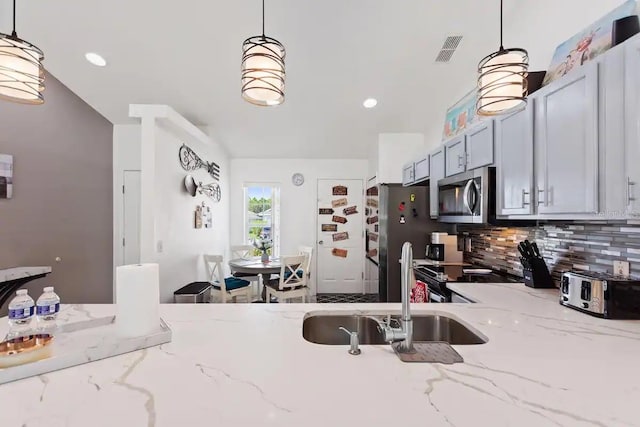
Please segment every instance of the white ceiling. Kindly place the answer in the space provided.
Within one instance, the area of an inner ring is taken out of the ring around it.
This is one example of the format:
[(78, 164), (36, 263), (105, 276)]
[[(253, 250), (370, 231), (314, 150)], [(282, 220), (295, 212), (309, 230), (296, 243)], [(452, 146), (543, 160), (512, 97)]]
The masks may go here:
[[(280, 40), (287, 49), (286, 103), (276, 108), (255, 107), (240, 99), (240, 50), (243, 39), (260, 33), (261, 0), (71, 0), (49, 1), (23, 0), (18, 2), (18, 35), (44, 49), (47, 69), (114, 124), (131, 123), (127, 115), (129, 103), (169, 104), (196, 124), (209, 126), (234, 157), (343, 158), (364, 158), (380, 132), (424, 132), (430, 145), (440, 138), (445, 109), (474, 86), (477, 61), (498, 47), (498, 0), (266, 0), (266, 34)], [(532, 70), (547, 68), (555, 46), (622, 2), (618, 0), (507, 0), (505, 6), (505, 47), (524, 47), (530, 51)], [(433, 62), (446, 36), (463, 34), (462, 44), (448, 65)], [(0, 32), (10, 32), (10, 0), (0, 0)], [(102, 54), (110, 62), (104, 69), (91, 66), (83, 57), (88, 50)], [(361, 102), (369, 96), (380, 100), (377, 108), (365, 111)]]

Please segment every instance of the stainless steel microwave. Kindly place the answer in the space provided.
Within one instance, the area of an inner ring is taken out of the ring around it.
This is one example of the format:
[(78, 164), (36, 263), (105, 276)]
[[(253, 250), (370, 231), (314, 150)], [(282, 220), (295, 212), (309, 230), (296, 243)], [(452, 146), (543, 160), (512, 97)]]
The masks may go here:
[(452, 176), (438, 181), (438, 221), (452, 223), (466, 223), (481, 224), (488, 223), (495, 218), (495, 167), (484, 167)]

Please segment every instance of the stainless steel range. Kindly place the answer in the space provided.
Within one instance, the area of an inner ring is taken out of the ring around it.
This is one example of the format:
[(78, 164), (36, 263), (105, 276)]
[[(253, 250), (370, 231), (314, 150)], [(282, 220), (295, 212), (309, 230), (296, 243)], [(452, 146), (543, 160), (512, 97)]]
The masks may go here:
[(493, 270), (482, 267), (478, 267), (468, 264), (461, 263), (454, 265), (423, 265), (414, 267), (414, 272), (417, 280), (425, 282), (428, 286), (430, 302), (439, 303), (448, 303), (452, 302), (452, 293), (446, 286), (448, 282), (483, 283), (515, 283), (520, 281), (514, 276), (509, 275), (505, 273), (494, 272)]

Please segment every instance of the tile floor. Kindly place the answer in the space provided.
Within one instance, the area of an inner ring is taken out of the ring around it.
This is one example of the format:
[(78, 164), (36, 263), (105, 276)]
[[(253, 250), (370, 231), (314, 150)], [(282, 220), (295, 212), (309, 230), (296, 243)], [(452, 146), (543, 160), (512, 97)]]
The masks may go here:
[(318, 303), (375, 303), (379, 302), (379, 294), (318, 294), (316, 298)]

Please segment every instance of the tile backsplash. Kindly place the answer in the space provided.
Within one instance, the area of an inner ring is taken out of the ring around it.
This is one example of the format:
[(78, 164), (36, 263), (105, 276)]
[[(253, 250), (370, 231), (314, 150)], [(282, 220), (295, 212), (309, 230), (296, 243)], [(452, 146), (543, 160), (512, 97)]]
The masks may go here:
[(517, 244), (526, 239), (536, 241), (558, 287), (561, 273), (573, 269), (612, 273), (614, 260), (629, 261), (631, 275), (640, 277), (640, 224), (636, 221), (623, 222), (559, 223), (548, 223), (533, 227), (458, 226), (458, 234), (469, 234), (472, 242), (472, 251), (465, 254), (465, 262), (486, 266), (521, 277), (522, 271)]

